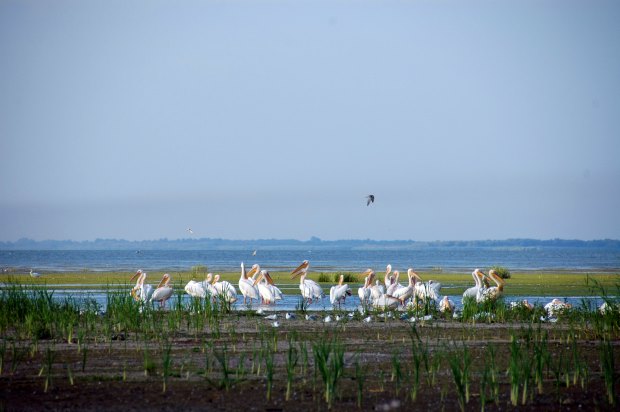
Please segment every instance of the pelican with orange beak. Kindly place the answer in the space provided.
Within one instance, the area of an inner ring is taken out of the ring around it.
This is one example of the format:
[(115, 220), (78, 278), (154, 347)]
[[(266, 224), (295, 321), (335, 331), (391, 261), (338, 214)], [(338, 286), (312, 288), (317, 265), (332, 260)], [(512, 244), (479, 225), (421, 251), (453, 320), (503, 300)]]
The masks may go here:
[(469, 288), (465, 290), (463, 294), (463, 298), (471, 298), (476, 299), (478, 294), (481, 289), (486, 288), (482, 281), (482, 277), (487, 276), (479, 269), (477, 268), (472, 272), (472, 276), (474, 280), (475, 284), (474, 286)]
[(254, 281), (254, 285), (258, 287), (259, 294), (263, 303), (266, 304), (273, 304), (277, 300), (282, 300), (282, 293), (280, 289), (276, 287), (274, 282), (267, 270), (261, 270), (258, 278)]
[(130, 293), (134, 300), (140, 302), (148, 302), (151, 297), (153, 293), (154, 289), (151, 285), (145, 283), (147, 274), (141, 270), (138, 270), (131, 279), (131, 281), (137, 278), (136, 285), (132, 289)]
[(165, 307), (166, 301), (171, 297), (173, 292), (173, 288), (169, 285), (171, 277), (168, 273), (163, 275), (162, 279), (155, 290), (154, 290), (150, 300), (152, 302), (160, 302), (160, 306), (161, 308)]
[(304, 262), (291, 272), (291, 280), (300, 275), (300, 289), (302, 297), (307, 300), (311, 304), (313, 300), (317, 300), (324, 297), (323, 291), (318, 283), (310, 279), (306, 279), (307, 273), (309, 266), (309, 261), (304, 259)]
[(496, 286), (485, 288), (481, 288), (478, 293), (476, 299), (478, 303), (497, 300), (503, 293), (505, 282), (496, 272), (495, 270), (490, 270), (486, 277), (495, 282)]

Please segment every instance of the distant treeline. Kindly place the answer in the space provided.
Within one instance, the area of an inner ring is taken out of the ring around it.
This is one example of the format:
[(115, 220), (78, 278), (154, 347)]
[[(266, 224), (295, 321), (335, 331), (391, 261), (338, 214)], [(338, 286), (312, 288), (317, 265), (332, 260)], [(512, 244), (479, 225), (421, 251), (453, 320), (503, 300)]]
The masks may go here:
[(375, 240), (322, 240), (314, 236), (310, 240), (280, 239), (235, 240), (212, 238), (195, 239), (191, 238), (171, 240), (165, 238), (156, 240), (131, 241), (119, 239), (97, 239), (93, 241), (50, 240), (38, 241), (24, 238), (14, 242), (0, 242), (0, 250), (157, 250), (252, 250), (256, 249), (269, 250), (308, 250), (331, 249), (348, 250), (393, 249), (463, 248), (543, 248), (550, 247), (608, 249), (620, 249), (620, 240), (609, 239), (584, 241), (580, 240), (553, 239), (547, 240), (525, 239), (453, 241)]

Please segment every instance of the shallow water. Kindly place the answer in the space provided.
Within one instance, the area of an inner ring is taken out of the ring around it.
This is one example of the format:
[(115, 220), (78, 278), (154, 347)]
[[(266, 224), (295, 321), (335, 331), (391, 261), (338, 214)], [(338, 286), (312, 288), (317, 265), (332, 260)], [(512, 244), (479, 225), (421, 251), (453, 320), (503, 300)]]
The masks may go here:
[[(238, 300), (233, 306), (233, 310), (257, 310), (261, 309), (266, 312), (273, 311), (296, 311), (300, 305), (301, 296), (297, 288), (283, 289), (283, 299), (272, 305), (265, 305), (255, 301), (251, 304), (243, 305), (243, 296), (238, 294)], [(59, 300), (71, 298), (81, 305), (85, 305), (86, 300), (94, 300), (101, 309), (105, 310), (107, 306), (108, 292), (103, 289), (97, 289), (85, 291), (75, 290), (60, 290), (53, 291), (53, 298)], [(584, 296), (560, 298), (576, 307), (581, 307), (584, 303), (590, 310), (594, 310), (604, 302), (600, 297)], [(504, 301), (508, 304), (521, 301), (527, 299), (529, 303), (544, 305), (554, 298), (547, 296), (504, 296)], [(306, 311), (327, 311), (338, 308), (332, 306), (329, 301), (329, 296), (307, 306)], [(360, 309), (359, 298), (355, 296), (350, 296), (339, 308), (348, 312)], [(462, 295), (448, 295), (449, 299), (453, 301), (457, 309), (461, 309), (463, 305)], [(167, 308), (175, 307), (178, 297), (175, 293), (166, 303)], [(183, 305), (189, 305), (191, 297), (184, 293), (181, 297)]]

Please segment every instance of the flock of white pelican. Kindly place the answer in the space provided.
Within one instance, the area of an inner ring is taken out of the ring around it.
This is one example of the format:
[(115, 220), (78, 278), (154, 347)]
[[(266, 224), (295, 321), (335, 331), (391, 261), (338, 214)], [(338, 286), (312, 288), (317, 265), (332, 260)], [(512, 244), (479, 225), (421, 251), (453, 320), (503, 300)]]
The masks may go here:
[[(431, 280), (425, 281), (411, 268), (407, 269), (406, 282), (400, 283), (400, 272), (394, 269), (388, 264), (381, 281), (373, 269), (367, 269), (364, 273), (364, 282), (358, 289), (359, 300), (362, 307), (371, 306), (380, 310), (411, 309), (429, 304), (438, 308), (440, 312), (454, 312), (455, 303), (446, 296), (441, 296), (441, 283)], [(247, 271), (242, 261), (238, 286), (243, 298), (243, 304), (251, 304), (255, 301), (265, 305), (272, 305), (283, 298), (283, 293), (275, 284), (268, 271), (255, 264)], [(227, 281), (221, 280), (219, 274), (208, 273), (203, 281), (190, 280), (184, 288), (188, 295), (197, 298), (220, 300), (233, 304), (238, 298), (237, 290), (234, 285)], [(475, 284), (463, 292), (463, 299), (471, 299), (478, 303), (493, 302), (503, 295), (505, 282), (493, 269), (486, 274), (478, 268), (471, 273)], [(136, 282), (130, 293), (136, 301), (147, 303), (159, 302), (161, 308), (165, 307), (166, 302), (173, 294), (170, 275), (165, 273), (156, 288), (146, 283), (147, 273), (139, 269), (130, 280)], [(290, 272), (291, 279), (299, 278), (299, 288), (302, 297), (308, 304), (319, 301), (325, 297), (321, 286), (316, 282), (307, 278), (310, 263), (306, 260)], [(340, 275), (338, 283), (330, 288), (329, 295), (330, 303), (334, 306), (343, 304), (352, 293), (351, 287), (344, 283), (344, 275)], [(570, 308), (570, 304), (556, 298), (544, 306), (549, 318), (554, 318), (563, 311)], [(534, 306), (526, 300), (518, 302), (511, 302), (511, 308), (521, 307), (532, 310)], [(604, 303), (599, 310), (603, 313), (610, 308)]]

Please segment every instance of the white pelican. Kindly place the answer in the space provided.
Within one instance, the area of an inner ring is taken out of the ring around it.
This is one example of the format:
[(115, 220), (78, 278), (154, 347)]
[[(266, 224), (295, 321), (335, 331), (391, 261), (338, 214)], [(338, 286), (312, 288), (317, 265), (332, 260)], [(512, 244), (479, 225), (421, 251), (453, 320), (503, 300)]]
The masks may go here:
[[(437, 302), (441, 299), (440, 295), (441, 283), (431, 280), (425, 282), (416, 282), (414, 286), (416, 299), (425, 302), (428, 298), (436, 302)], [(420, 280), (422, 279), (410, 268), (407, 272), (411, 271)]]
[(160, 307), (164, 307), (167, 300), (171, 297), (173, 292), (173, 288), (169, 285), (170, 279), (170, 275), (166, 273), (163, 275), (162, 279), (157, 287), (154, 291), (150, 299), (151, 302), (160, 302)]
[(465, 290), (463, 294), (463, 298), (471, 298), (476, 299), (479, 292), (481, 288), (484, 288), (484, 285), (482, 281), (482, 277), (485, 277), (484, 273), (480, 271), (477, 267), (472, 273), (472, 278), (473, 276), (476, 285)]
[(389, 276), (392, 270), (392, 268), (391, 264), (389, 264), (386, 266), (386, 270), (385, 274), (384, 279), (385, 288), (387, 289), (392, 283), (392, 282)]
[(364, 305), (369, 302), (371, 294), (370, 285), (372, 281), (372, 276), (374, 276), (374, 271), (368, 269), (365, 273), (369, 273), (364, 279), (364, 285), (358, 288), (358, 295), (360, 300), (360, 304)]
[(220, 281), (220, 275), (216, 274), (212, 282), (212, 285), (214, 292), (215, 297), (223, 300), (228, 303), (232, 303), (236, 302), (237, 298), (237, 293), (235, 288), (230, 282), (226, 281)]
[(136, 285), (131, 289), (131, 294), (135, 301), (147, 302), (149, 301), (155, 289), (149, 284), (145, 284), (147, 273), (142, 271), (143, 270), (138, 270), (131, 279), (131, 281), (137, 278)]
[(262, 269), (257, 279), (253, 282), (253, 286), (257, 286), (258, 290), (262, 303), (267, 304), (273, 304), (277, 300), (282, 300), (282, 293), (279, 288), (276, 287), (268, 271)]
[(301, 295), (311, 304), (313, 300), (317, 300), (324, 297), (323, 291), (318, 283), (312, 280), (306, 278), (307, 272), (309, 267), (309, 263), (306, 259), (304, 262), (291, 272), (292, 278), (293, 280), (296, 276), (300, 276), (300, 287)]
[(384, 294), (385, 292), (385, 287), (381, 284), (379, 280), (376, 280), (376, 281), (375, 285), (371, 286), (371, 294), (373, 301), (380, 298), (380, 296)]
[(496, 274), (495, 270), (490, 270), (487, 276), (496, 283), (496, 286), (480, 289), (477, 295), (476, 299), (478, 303), (497, 300), (503, 293), (503, 289), (505, 284), (504, 280)]
[(187, 294), (193, 297), (201, 298), (205, 298), (209, 296), (213, 295), (213, 291), (211, 287), (212, 273), (208, 273), (204, 281), (197, 282), (199, 281), (190, 280), (187, 284), (184, 289)]
[(34, 278), (36, 278), (40, 277), (40, 274), (36, 272), (33, 272), (32, 268), (30, 271), (30, 276)]
[(239, 288), (241, 292), (244, 297), (243, 302), (245, 305), (248, 298), (250, 299), (250, 304), (252, 304), (252, 300), (254, 299), (258, 300), (260, 297), (258, 287), (254, 286), (254, 282), (248, 278), (248, 273), (246, 273), (245, 266), (243, 262), (241, 262), (241, 273), (239, 281)]
[(570, 303), (561, 301), (560, 299), (554, 298), (553, 300), (545, 305), (544, 308), (547, 312), (549, 317), (556, 317), (564, 311), (573, 307)]
[[(404, 307), (406, 301), (412, 297), (415, 291), (416, 278), (421, 280), (419, 276), (412, 269), (408, 269), (408, 277), (409, 281), (407, 286), (396, 289), (390, 292), (385, 293), (395, 298), (399, 299)], [(398, 272), (395, 272), (396, 276), (396, 279), (398, 279)]]
[(389, 284), (386, 288), (386, 294), (392, 296), (395, 291), (401, 287), (403, 286), (398, 283), (400, 273), (398, 272), (400, 271), (394, 271), (394, 275), (389, 278)]
[(377, 299), (373, 301), (373, 307), (377, 309), (388, 310), (392, 310), (398, 308), (401, 302), (399, 299), (390, 296), (386, 293), (381, 296)]
[(345, 301), (347, 296), (351, 296), (352, 293), (350, 288), (347, 284), (343, 284), (344, 279), (344, 275), (340, 274), (339, 281), (338, 285), (332, 286), (330, 289), (330, 303), (334, 306), (337, 302), (340, 306), (341, 300)]
[(454, 303), (447, 297), (449, 296), (444, 296), (439, 305), (439, 311), (443, 313), (449, 312), (453, 312), (455, 307)]

